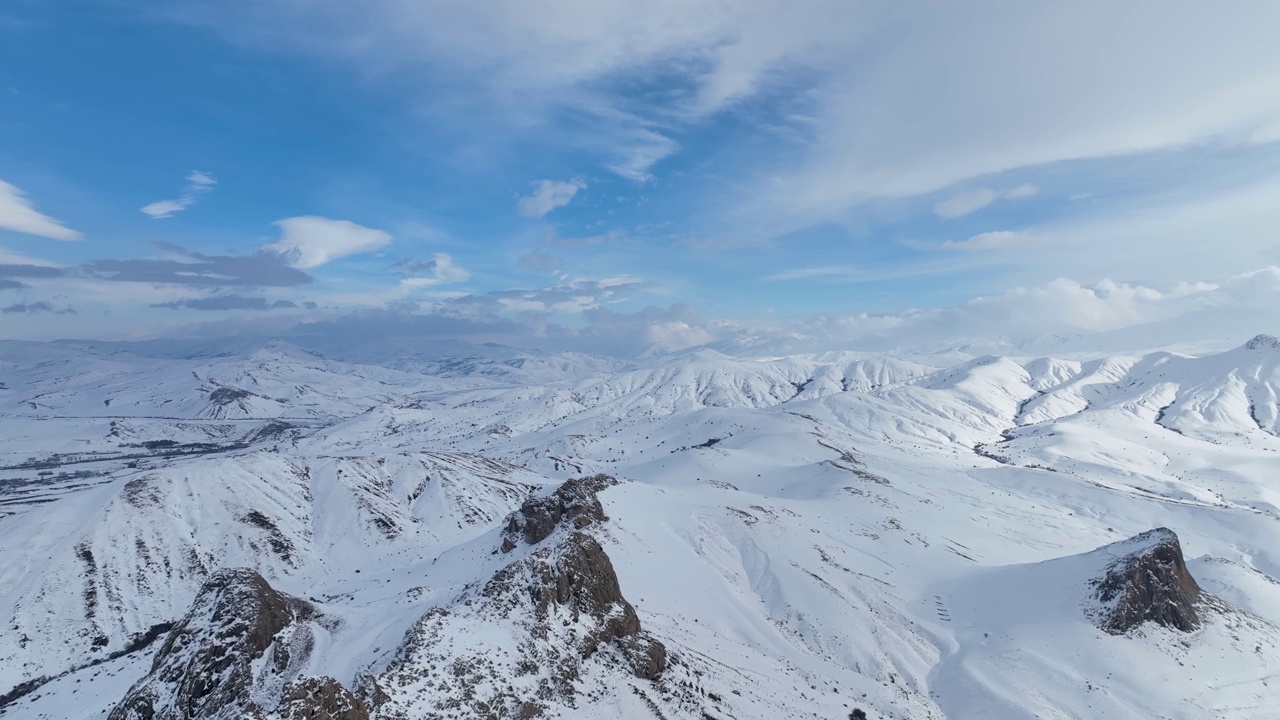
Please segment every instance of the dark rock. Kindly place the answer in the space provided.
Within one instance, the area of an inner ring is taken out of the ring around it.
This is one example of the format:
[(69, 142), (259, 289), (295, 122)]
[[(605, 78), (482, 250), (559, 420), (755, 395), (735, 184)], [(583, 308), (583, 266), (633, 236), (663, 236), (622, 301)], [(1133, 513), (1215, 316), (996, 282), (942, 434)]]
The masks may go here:
[[(560, 703), (573, 707), (581, 690), (584, 663), (588, 658), (644, 679), (658, 679), (668, 664), (664, 644), (643, 632), (635, 608), (624, 598), (612, 562), (596, 538), (579, 530), (607, 520), (596, 493), (618, 482), (607, 474), (570, 480), (548, 496), (530, 499), (509, 516), (500, 551), (509, 554), (522, 544), (538, 546), (500, 569), (483, 585), (469, 587), (449, 608), (431, 608), (413, 626), (381, 674), (363, 678), (359, 687), (374, 715), (383, 720), (441, 720), (454, 717), (528, 719), (557, 715), (551, 708)], [(474, 634), (476, 625), (492, 625), (495, 637), (511, 637), (500, 644), (454, 644), (458, 627), (467, 628), (468, 637), (484, 637), (487, 633)], [(434, 688), (435, 706), (424, 712), (415, 695), (423, 686)]]
[(251, 443), (281, 439), (287, 436), (296, 427), (290, 423), (278, 420), (272, 420), (248, 435), (244, 438), (244, 442)]
[(292, 563), (293, 559), (294, 546), (274, 522), (259, 510), (250, 510), (240, 521), (266, 531), (266, 539), (272, 551), (284, 561)]
[(531, 701), (527, 701), (522, 703), (517, 715), (518, 720), (531, 720), (542, 716), (545, 712), (546, 708), (542, 705), (536, 702)]
[(342, 686), (337, 680), (327, 677), (311, 677), (292, 683), (283, 690), (280, 706), (277, 711), (282, 720), (369, 720), (369, 711), (364, 701)]
[[(584, 615), (594, 619), (593, 628), (581, 640), (581, 657), (590, 657), (602, 643), (637, 636), (641, 631), (640, 621), (633, 607), (623, 596), (617, 576), (609, 557), (595, 539), (583, 533), (573, 532), (556, 548), (546, 548), (525, 559), (500, 570), (483, 589), (482, 594), (508, 613), (517, 606), (523, 592), (532, 600), (534, 619), (547, 623), (553, 608), (568, 612), (572, 623)], [(641, 677), (657, 677), (665, 667), (666, 649), (658, 640), (646, 637), (621, 645), (624, 652), (633, 662), (635, 673)]]
[[(487, 583), (462, 595), (450, 609), (436, 607), (424, 614), (409, 632), (382, 674), (362, 680), (361, 691), (379, 720), (441, 720), (452, 717), (494, 718), (506, 720), (557, 715), (551, 708), (555, 704), (575, 705), (587, 658), (644, 679), (657, 679), (668, 665), (664, 644), (643, 632), (635, 609), (623, 595), (609, 556), (595, 539), (583, 532), (569, 532), (543, 544), (497, 571)], [(494, 637), (512, 638), (499, 644), (454, 644), (458, 627), (466, 628), (473, 638), (476, 624), (494, 626)], [(433, 687), (436, 706), (425, 713), (415, 699), (420, 687)]]
[(39, 676), (21, 683), (0, 696), (0, 715), (4, 714), (3, 708), (8, 705), (24, 697), (42, 686), (52, 679), (47, 676)]
[(252, 393), (242, 389), (230, 387), (220, 387), (210, 392), (209, 399), (219, 405), (225, 405), (235, 401), (249, 397)]
[(1195, 631), (1200, 625), (1197, 606), (1202, 596), (1202, 591), (1186, 567), (1178, 538), (1174, 532), (1165, 528), (1157, 528), (1108, 547), (1109, 551), (1125, 553), (1107, 567), (1105, 575), (1093, 583), (1096, 597), (1104, 607), (1095, 619), (1100, 628), (1111, 634), (1124, 634), (1148, 622), (1185, 632)]
[[(557, 548), (544, 548), (525, 559), (512, 564), (498, 571), (482, 590), (482, 595), (507, 612), (520, 605), (524, 595), (532, 599), (535, 618), (543, 621), (549, 616), (553, 604), (567, 608), (575, 621), (581, 613), (602, 620), (616, 615), (624, 628), (634, 627), (630, 632), (638, 631), (638, 622), (633, 608), (622, 596), (618, 580), (610, 560), (598, 543), (588, 535), (574, 532)], [(619, 636), (629, 633), (624, 629)]]
[(523, 503), (520, 509), (509, 517), (506, 530), (508, 537), (521, 536), (526, 544), (536, 544), (547, 538), (562, 523), (579, 529), (594, 522), (603, 522), (606, 518), (598, 496), (600, 491), (617, 484), (617, 480), (609, 475), (601, 474), (593, 476), (571, 479), (547, 497), (530, 498)]
[(624, 655), (631, 661), (633, 674), (638, 678), (650, 680), (656, 680), (667, 667), (667, 652), (665, 646), (655, 639), (642, 633), (638, 633), (622, 644)]
[(277, 635), (296, 622), (314, 616), (314, 609), (308, 603), (276, 591), (259, 575), (247, 568), (219, 571), (204, 584), (187, 614), (176, 625), (156, 655), (150, 673), (130, 689), (121, 703), (109, 714), (109, 720), (181, 720), (247, 716), (258, 710), (250, 696), (254, 681), (253, 663), (272, 651), (267, 668), (283, 671), (309, 651), (307, 646), (288, 648), (277, 645)]
[(1264, 334), (1260, 334), (1248, 341), (1244, 346), (1245, 350), (1266, 351), (1276, 351), (1280, 350), (1280, 338), (1270, 335)]

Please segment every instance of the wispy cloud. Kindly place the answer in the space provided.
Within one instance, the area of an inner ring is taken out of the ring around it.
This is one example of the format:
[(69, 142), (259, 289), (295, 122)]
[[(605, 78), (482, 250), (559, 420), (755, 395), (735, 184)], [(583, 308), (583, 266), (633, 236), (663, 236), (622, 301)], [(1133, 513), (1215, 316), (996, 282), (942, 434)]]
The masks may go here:
[(431, 260), (419, 260), (412, 258), (406, 258), (396, 262), (392, 267), (394, 272), (401, 276), (401, 288), (421, 288), (450, 283), (464, 282), (470, 278), (470, 273), (464, 268), (456, 264), (450, 255), (437, 252)]
[(993, 231), (974, 235), (964, 240), (956, 241), (946, 241), (940, 244), (940, 248), (952, 250), (997, 250), (1021, 246), (1029, 241), (1031, 236), (1026, 233), (1010, 231)]
[(522, 256), (518, 261), (518, 265), (522, 268), (539, 272), (554, 272), (560, 270), (564, 265), (564, 259), (554, 255), (541, 253), (535, 251)]
[(57, 307), (46, 301), (39, 301), (35, 302), (21, 302), (13, 304), (0, 308), (0, 313), (9, 314), (40, 314), (45, 313), (63, 315), (77, 314), (75, 310), (69, 306)]
[(959, 193), (946, 200), (936, 203), (934, 207), (934, 214), (944, 218), (954, 218), (969, 214), (988, 206), (998, 197), (996, 191), (986, 188)]
[(29, 288), (29, 284), (22, 281), (29, 279), (40, 279), (62, 277), (68, 272), (64, 268), (46, 265), (14, 264), (6, 264), (0, 263), (0, 290), (12, 290)]
[(284, 299), (272, 301), (262, 297), (233, 294), (218, 294), (199, 298), (187, 298), (161, 303), (153, 303), (151, 307), (175, 309), (187, 309), (205, 311), (230, 311), (241, 310), (264, 311), (276, 309), (292, 309), (298, 307), (297, 303)]
[[(437, 4), (381, 0), (354, 6), (339, 0), (267, 0), (228, 9), (225, 3), (205, 3), (202, 20), (250, 41), (304, 53), (322, 52), (379, 72), (407, 96), (422, 96), (420, 81), (434, 67), (449, 67), (449, 86), (469, 89), (456, 105), (468, 110), (457, 122), (477, 125), (476, 105), (496, 109), (475, 134), (494, 133), (504, 144), (516, 133), (544, 147), (554, 139), (596, 152), (601, 165), (638, 180), (651, 176), (654, 158), (667, 157), (707, 116), (739, 108), (758, 115), (793, 99), (802, 109), (769, 119), (803, 144), (783, 152), (746, 153), (753, 186), (724, 199), (728, 206), (755, 214), (784, 215), (795, 223), (821, 221), (869, 198), (921, 195), (985, 175), (1061, 161), (1104, 158), (1177, 148), (1208, 140), (1238, 143), (1272, 139), (1280, 122), (1280, 101), (1273, 89), (1275, 55), (1269, 30), (1280, 18), (1280, 7), (1234, 7), (1213, 11), (1189, 3), (1172, 10), (1155, 0), (1143, 0), (1151, 12), (1119, 13), (1104, 0), (1068, 3), (925, 7), (912, 3), (851, 3), (838, 0), (765, 0), (748, 3), (690, 0), (645, 3), (599, 0), (585, 13), (577, 2), (501, 3), (499, 13), (473, 3)], [(881, 40), (903, 26), (914, 30), (893, 44)], [(1135, 86), (1143, 88), (1143, 103), (1130, 102)]]
[(177, 258), (103, 259), (91, 261), (67, 270), (68, 274), (109, 281), (216, 287), (247, 286), (270, 287), (290, 287), (312, 282), (311, 276), (301, 270), (287, 264), (280, 255), (272, 252), (261, 252), (245, 256), (209, 255), (186, 249), (171, 243), (160, 242), (155, 244)]
[(608, 169), (622, 177), (637, 183), (646, 183), (653, 179), (653, 168), (660, 161), (676, 153), (680, 148), (680, 144), (666, 135), (650, 129), (640, 129), (622, 133), (613, 141), (612, 158), (607, 164)]
[(848, 266), (825, 266), (823, 267), (801, 268), (778, 272), (764, 277), (765, 281), (791, 281), (820, 278), (851, 278), (859, 275), (858, 269)]
[(15, 186), (0, 179), (0, 228), (17, 232), (57, 240), (70, 241), (82, 239), (82, 234), (68, 227), (60, 221), (37, 211), (24, 192)]
[(217, 180), (210, 174), (194, 169), (186, 178), (186, 185), (181, 195), (175, 199), (156, 201), (141, 208), (141, 212), (155, 219), (164, 219), (172, 216), (187, 209), (195, 203), (199, 197), (212, 191), (217, 184)]
[(543, 179), (533, 182), (534, 191), (526, 196), (517, 195), (517, 209), (520, 214), (527, 217), (541, 218), (557, 208), (567, 206), (578, 192), (586, 188), (586, 184), (580, 179), (561, 181)]
[(1017, 199), (1029, 197), (1037, 194), (1038, 188), (1032, 184), (1024, 184), (1003, 192), (987, 188), (961, 192), (948, 199), (935, 204), (934, 211), (936, 215), (948, 219), (967, 215), (987, 207), (999, 199)]
[(11, 251), (4, 248), (0, 248), (0, 265), (19, 265), (53, 267), (58, 267), (57, 263), (45, 259)]

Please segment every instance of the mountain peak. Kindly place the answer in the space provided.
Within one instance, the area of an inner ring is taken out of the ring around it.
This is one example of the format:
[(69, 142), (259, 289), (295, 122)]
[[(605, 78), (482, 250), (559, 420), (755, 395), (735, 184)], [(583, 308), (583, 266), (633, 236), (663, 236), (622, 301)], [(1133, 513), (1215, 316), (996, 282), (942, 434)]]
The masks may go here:
[(1247, 350), (1280, 351), (1280, 339), (1275, 336), (1267, 334), (1259, 334), (1247, 342), (1243, 347)]

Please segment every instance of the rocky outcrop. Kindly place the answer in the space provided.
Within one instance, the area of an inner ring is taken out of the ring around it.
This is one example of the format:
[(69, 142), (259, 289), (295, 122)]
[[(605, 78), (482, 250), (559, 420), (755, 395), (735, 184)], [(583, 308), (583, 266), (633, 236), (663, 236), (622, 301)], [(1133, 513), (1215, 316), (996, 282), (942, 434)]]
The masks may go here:
[[(434, 608), (423, 616), (409, 633), (384, 673), (366, 680), (365, 696), (373, 699), (375, 717), (395, 720), (473, 717), (500, 719), (544, 717), (554, 705), (573, 706), (578, 696), (592, 692), (582, 686), (587, 676), (586, 660), (594, 659), (605, 676), (617, 677), (616, 673), (651, 680), (659, 677), (668, 664), (664, 644), (643, 632), (636, 611), (623, 595), (613, 564), (600, 543), (581, 529), (606, 520), (596, 492), (617, 483), (609, 475), (570, 480), (549, 496), (528, 501), (508, 519), (506, 538), (512, 551), (519, 541), (538, 547), (498, 570), (485, 584), (471, 589), (447, 608)], [(598, 692), (616, 692), (616, 678)]]
[(640, 622), (633, 607), (622, 595), (618, 580), (610, 559), (595, 539), (581, 532), (572, 532), (557, 547), (541, 549), (526, 559), (503, 568), (484, 587), (481, 594), (503, 612), (510, 613), (530, 598), (534, 619), (546, 623), (553, 614), (566, 616), (571, 624), (589, 620), (591, 629), (581, 640), (581, 655), (588, 658), (601, 642), (636, 635), (640, 630)]
[(520, 509), (508, 518), (503, 546), (504, 553), (514, 549), (517, 539), (522, 539), (527, 544), (536, 544), (549, 537), (554, 530), (562, 525), (580, 529), (607, 520), (598, 496), (599, 492), (617, 484), (617, 480), (609, 475), (599, 474), (594, 476), (570, 479), (549, 495), (526, 500)]
[(1103, 577), (1093, 580), (1093, 590), (1100, 607), (1093, 615), (1094, 622), (1104, 631), (1113, 634), (1125, 634), (1148, 622), (1183, 632), (1190, 632), (1199, 628), (1201, 622), (1197, 608), (1202, 598), (1202, 591), (1187, 569), (1177, 535), (1167, 528), (1157, 528), (1103, 549), (1118, 557), (1108, 564)]
[(249, 397), (253, 394), (243, 389), (227, 386), (220, 386), (209, 393), (209, 400), (216, 405), (225, 405), (235, 401), (244, 399)]
[(1276, 351), (1280, 351), (1280, 338), (1270, 335), (1264, 334), (1260, 334), (1248, 341), (1243, 347), (1247, 350), (1272, 352)]
[(268, 676), (283, 678), (292, 674), (311, 652), (311, 634), (304, 622), (316, 615), (311, 604), (276, 591), (257, 573), (246, 568), (220, 571), (204, 584), (189, 611), (170, 633), (155, 657), (149, 674), (135, 685), (109, 716), (109, 720), (201, 720), (251, 717), (263, 711), (254, 688), (264, 684)]
[[(465, 587), (451, 602), (424, 613), (380, 669), (360, 678), (355, 693), (330, 677), (305, 677), (320, 615), (312, 604), (276, 591), (253, 570), (222, 570), (205, 583), (188, 613), (177, 624), (156, 654), (150, 673), (130, 690), (108, 720), (413, 720), (537, 718), (555, 716), (557, 708), (575, 706), (583, 696), (602, 697), (614, 691), (621, 678), (659, 679), (668, 663), (666, 647), (643, 631), (636, 611), (624, 596), (612, 562), (599, 542), (584, 530), (607, 520), (597, 493), (617, 482), (609, 476), (572, 479), (549, 495), (527, 501), (506, 519), (505, 536), (524, 550), (507, 560), (487, 580)], [(247, 523), (261, 528), (263, 521), (249, 516)]]
[(277, 713), (280, 720), (369, 720), (370, 716), (365, 702), (341, 685), (337, 680), (327, 677), (317, 678), (313, 677), (292, 683), (284, 689)]

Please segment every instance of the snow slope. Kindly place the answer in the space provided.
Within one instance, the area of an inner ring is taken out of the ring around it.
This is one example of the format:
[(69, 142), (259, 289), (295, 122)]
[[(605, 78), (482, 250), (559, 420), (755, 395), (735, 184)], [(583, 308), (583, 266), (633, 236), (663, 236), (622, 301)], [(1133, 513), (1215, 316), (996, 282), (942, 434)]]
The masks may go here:
[[(5, 708), (17, 717), (53, 717), (81, 691), (106, 711), (147, 669), (138, 652), (78, 670), (86, 662), (124, 651), (151, 628), (181, 618), (205, 580), (219, 568), (252, 567), (283, 592), (309, 600), (335, 622), (307, 668), (352, 688), (392, 666), (408, 632), (435, 608), (465, 617), (475, 589), (512, 560), (498, 551), (507, 514), (568, 478), (604, 471), (625, 481), (600, 493), (608, 521), (591, 527), (644, 627), (675, 658), (659, 681), (631, 677), (607, 651), (583, 664), (581, 688), (619, 687), (546, 703), (546, 714), (562, 717), (846, 718), (855, 706), (878, 718), (1277, 717), (1280, 607), (1280, 508), (1274, 478), (1280, 467), (1280, 341), (1263, 336), (1235, 350), (1199, 357), (1167, 353), (1084, 359), (979, 357), (939, 369), (900, 359), (842, 354), (746, 359), (705, 351), (651, 359), (638, 368), (579, 355), (517, 357), (500, 349), (458, 350), (456, 358), (365, 352), (344, 360), (330, 349), (251, 345), (216, 354), (206, 347), (5, 344), (0, 439), (0, 573), (0, 693), (31, 679), (68, 673)], [(1175, 529), (1200, 584), (1228, 605), (1192, 634), (1154, 627), (1125, 637), (1101, 633), (1084, 613), (1088, 585), (1104, 564), (1097, 548), (1156, 527)], [(446, 692), (412, 684), (395, 707), (433, 706)], [(502, 630), (475, 619), (443, 625), (482, 639)], [(106, 667), (129, 681), (89, 682)]]

